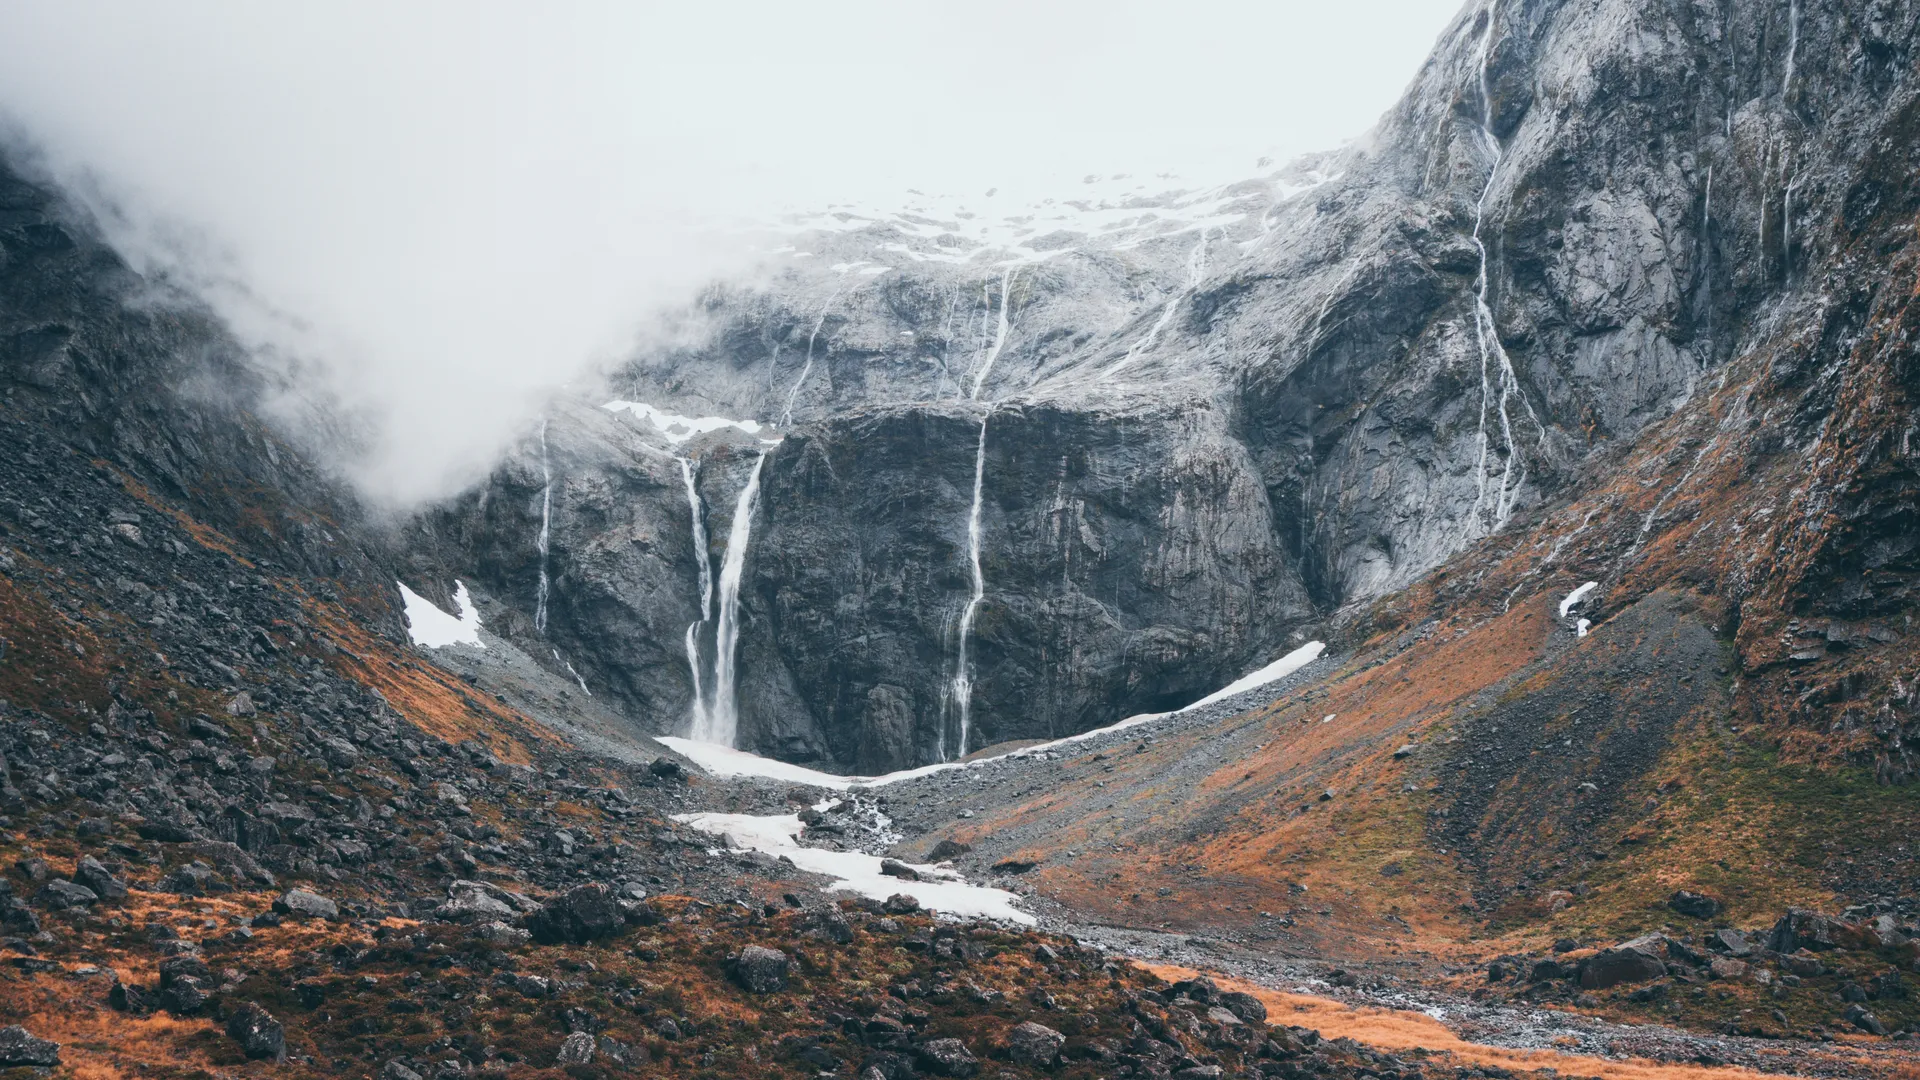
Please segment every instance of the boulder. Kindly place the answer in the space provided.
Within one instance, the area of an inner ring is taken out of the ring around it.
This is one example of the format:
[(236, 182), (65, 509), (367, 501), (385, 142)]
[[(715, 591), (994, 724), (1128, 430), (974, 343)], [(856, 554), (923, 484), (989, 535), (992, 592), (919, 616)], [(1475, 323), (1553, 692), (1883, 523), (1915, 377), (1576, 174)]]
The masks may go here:
[(248, 1003), (238, 1008), (229, 1019), (226, 1028), (228, 1035), (237, 1042), (248, 1059), (283, 1062), (287, 1059), (283, 1026), (264, 1009), (255, 1003)]
[(1752, 953), (1752, 946), (1740, 931), (1728, 928), (1720, 928), (1709, 933), (1706, 940), (1707, 949), (1735, 957), (1743, 957)]
[(920, 909), (920, 904), (916, 897), (902, 893), (897, 893), (888, 897), (882, 906), (883, 913), (891, 915), (897, 915), (917, 913)]
[(976, 1074), (979, 1068), (978, 1061), (962, 1041), (955, 1038), (943, 1038), (928, 1041), (917, 1048), (916, 1055), (922, 1066), (935, 1075), (949, 1077), (970, 1077)]
[(1658, 937), (1650, 936), (1633, 940), (1603, 951), (1581, 962), (1578, 971), (1579, 986), (1588, 990), (1604, 988), (1627, 983), (1645, 982), (1666, 976), (1666, 964), (1656, 952)]
[(1703, 920), (1710, 919), (1719, 913), (1723, 906), (1720, 901), (1710, 896), (1682, 889), (1677, 891), (1670, 896), (1667, 902), (1668, 907), (1678, 913), (1693, 918)]
[(937, 863), (948, 861), (971, 851), (970, 845), (949, 839), (943, 839), (930, 851), (927, 857), (930, 862)]
[(585, 943), (614, 936), (625, 926), (626, 918), (611, 887), (601, 883), (589, 883), (574, 888), (548, 902), (528, 917), (527, 927), (540, 944)]
[(880, 868), (880, 873), (884, 875), (911, 881), (917, 881), (921, 879), (921, 875), (911, 866), (894, 859), (883, 859)]
[(65, 879), (56, 878), (44, 885), (36, 895), (36, 901), (43, 906), (55, 910), (89, 907), (100, 899), (93, 890)]
[(338, 906), (329, 899), (305, 889), (292, 889), (283, 894), (273, 902), (274, 911), (284, 915), (295, 915), (311, 918), (336, 919), (339, 914)]
[(1266, 1007), (1258, 998), (1251, 994), (1237, 991), (1222, 991), (1217, 996), (1218, 1004), (1243, 1021), (1249, 1023), (1264, 1023), (1268, 1015)]
[(751, 993), (763, 994), (777, 992), (786, 989), (790, 961), (786, 954), (778, 950), (752, 945), (744, 947), (732, 963), (732, 973), (736, 982)]
[(434, 914), (439, 918), (450, 921), (464, 922), (516, 917), (520, 912), (500, 894), (500, 890), (481, 882), (461, 879), (454, 881), (449, 887), (447, 900), (435, 909)]
[(50, 1067), (60, 1064), (60, 1044), (33, 1036), (24, 1028), (17, 1024), (0, 1029), (0, 1066), (32, 1066)]
[(1768, 945), (1773, 951), (1784, 954), (1806, 949), (1817, 952), (1839, 948), (1845, 935), (1841, 921), (1807, 909), (1791, 908), (1772, 928)]
[(1055, 1061), (1066, 1041), (1063, 1034), (1051, 1028), (1032, 1022), (1025, 1022), (1011, 1029), (1007, 1035), (1008, 1056), (1017, 1064), (1046, 1069)]
[(128, 895), (128, 887), (93, 856), (85, 856), (78, 861), (73, 878), (76, 883), (93, 891), (101, 900), (118, 901), (126, 899)]
[(587, 1064), (591, 1062), (596, 1050), (596, 1040), (592, 1034), (585, 1032), (576, 1032), (569, 1035), (562, 1041), (556, 1057), (556, 1064), (562, 1066)]
[(1845, 1010), (1843, 1017), (1846, 1021), (1861, 1030), (1874, 1035), (1884, 1036), (1888, 1034), (1888, 1028), (1870, 1011), (1860, 1004), (1852, 1004)]

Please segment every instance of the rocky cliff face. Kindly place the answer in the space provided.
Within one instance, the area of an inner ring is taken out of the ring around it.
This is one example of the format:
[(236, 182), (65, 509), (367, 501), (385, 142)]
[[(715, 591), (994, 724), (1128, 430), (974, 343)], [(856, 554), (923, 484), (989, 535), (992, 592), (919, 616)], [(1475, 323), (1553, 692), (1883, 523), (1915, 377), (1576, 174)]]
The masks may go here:
[[(1904, 101), (1914, 21), (1905, 6), (1614, 3), (1476, 2), (1449, 27), (1400, 104), (1358, 146), (1226, 189), (1053, 210), (992, 227), (935, 209), (814, 222), (764, 284), (716, 289), (692, 320), (691, 345), (634, 359), (608, 396), (770, 425), (754, 539), (744, 558), (737, 673), (741, 745), (868, 770), (925, 762), (1005, 739), (1061, 734), (1194, 698), (1270, 658), (1319, 617), (1407, 586), (1479, 539), (1521, 526), (1776, 332), (1786, 306), (1832, 255), (1831, 222), (1851, 213), (1846, 178)], [(700, 439), (672, 445), (638, 422), (655, 473), (620, 511), (659, 523), (646, 542), (607, 547), (596, 523), (553, 515), (552, 636), (660, 731), (685, 723), (696, 695), (673, 628), (701, 621), (692, 522), (663, 451), (701, 461), (708, 508), (731, 513), (746, 470)], [(524, 610), (534, 592), (531, 442), (492, 484), (520, 501), (499, 527), (468, 523), (488, 561), (453, 559)], [(708, 561), (718, 574), (726, 531), (707, 522)], [(599, 418), (563, 438), (592, 443)], [(598, 568), (571, 562), (585, 544)]]

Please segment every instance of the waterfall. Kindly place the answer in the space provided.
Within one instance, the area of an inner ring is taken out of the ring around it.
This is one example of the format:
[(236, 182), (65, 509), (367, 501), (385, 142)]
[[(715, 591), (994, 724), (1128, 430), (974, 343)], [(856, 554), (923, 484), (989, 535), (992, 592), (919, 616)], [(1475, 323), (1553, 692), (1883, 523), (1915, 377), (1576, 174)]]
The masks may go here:
[(1789, 0), (1789, 40), (1781, 91), (1783, 98), (1789, 93), (1795, 70), (1800, 16), (1800, 0)]
[(542, 493), (541, 526), (537, 539), (537, 548), (540, 559), (534, 624), (537, 633), (544, 635), (548, 619), (548, 603), (550, 591), (549, 565), (551, 492), (552, 480), (548, 451), (547, 434), (548, 420), (543, 417), (540, 429), (541, 460), (544, 484)]
[(1489, 533), (1502, 527), (1511, 516), (1513, 501), (1524, 478), (1524, 469), (1516, 479), (1515, 468), (1520, 456), (1515, 440), (1509, 399), (1517, 394), (1545, 440), (1545, 432), (1520, 386), (1513, 365), (1500, 340), (1489, 300), (1491, 284), (1490, 257), (1483, 233), (1488, 199), (1492, 195), (1504, 157), (1504, 148), (1492, 129), (1491, 89), (1488, 72), (1497, 20), (1498, 0), (1488, 4), (1487, 23), (1479, 53), (1479, 85), (1481, 100), (1481, 134), (1492, 160), (1488, 177), (1478, 200), (1472, 237), (1480, 261), (1474, 296), (1474, 321), (1481, 368), (1481, 404), (1478, 417), (1478, 459), (1476, 465), (1476, 498), (1468, 525), (1470, 533), (1481, 526), (1489, 479), (1488, 460), (1491, 447), (1486, 419), (1494, 394), (1492, 363), (1497, 360), (1498, 400), (1494, 408), (1506, 452), (1498, 489), (1494, 498)]
[(1183, 287), (1168, 300), (1157, 319), (1143, 336), (1132, 344), (1123, 358), (1104, 370), (1100, 377), (1107, 378), (1131, 364), (1136, 358), (1152, 348), (1160, 334), (1171, 321), (1180, 302), (1196, 291), (1207, 270), (1207, 259), (1209, 228), (1202, 227), (1197, 245), (1189, 254)]
[(716, 638), (713, 706), (706, 718), (705, 730), (695, 729), (693, 737), (698, 740), (734, 746), (738, 724), (735, 660), (739, 633), (739, 593), (750, 536), (752, 518), (759, 494), (761, 475), (768, 452), (763, 451), (755, 462), (748, 481), (737, 501), (729, 532), (719, 584), (718, 625)]
[[(984, 596), (984, 579), (981, 560), (983, 482), (988, 423), (991, 413), (982, 417), (976, 452), (971, 505), (968, 522), (968, 544), (971, 579), (971, 595), (963, 611), (958, 633), (958, 647), (950, 695), (958, 714), (958, 757), (965, 757), (970, 731), (970, 712), (972, 683), (969, 654), (969, 640), (977, 609)], [(944, 722), (941, 733), (941, 757), (946, 760)]]
[(815, 341), (821, 329), (834, 301), (840, 293), (840, 287), (836, 286), (823, 306), (809, 335), (805, 361), (801, 371), (790, 389), (778, 427), (784, 428), (790, 424), (792, 412), (798, 393), (810, 373), (813, 362)]
[(991, 346), (977, 367), (968, 400), (977, 400), (988, 374), (1004, 347), (1009, 329), (1009, 317), (1010, 287), (1014, 270), (1008, 268), (1003, 274), (997, 326), (995, 337)]
[(711, 620), (712, 590), (713, 586), (709, 550), (702, 503), (697, 488), (692, 462), (685, 458), (676, 458), (680, 466), (690, 508), (692, 535), (701, 593), (701, 623)]
[(704, 622), (689, 623), (685, 637), (685, 647), (693, 688), (693, 700), (690, 708), (692, 738), (706, 740), (711, 729), (711, 722), (707, 707), (702, 675), (702, 666), (699, 648), (698, 631)]

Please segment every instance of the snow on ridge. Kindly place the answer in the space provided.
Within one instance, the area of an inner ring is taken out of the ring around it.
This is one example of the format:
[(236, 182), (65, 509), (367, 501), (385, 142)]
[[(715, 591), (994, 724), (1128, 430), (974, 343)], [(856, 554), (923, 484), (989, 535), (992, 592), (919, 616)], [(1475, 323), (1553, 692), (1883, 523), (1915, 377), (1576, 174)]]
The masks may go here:
[(1598, 582), (1588, 581), (1572, 591), (1560, 603), (1558, 609), (1559, 617), (1564, 620), (1574, 606), (1578, 604), (1593, 590), (1598, 587)]
[(485, 648), (479, 637), (481, 626), (480, 616), (464, 583), (457, 580), (454, 598), (458, 614), (448, 614), (401, 582), (396, 582), (402, 594), (409, 634), (415, 645), (432, 648), (463, 644)]
[(797, 869), (837, 879), (826, 890), (848, 892), (880, 900), (900, 892), (915, 897), (924, 907), (946, 916), (984, 918), (1030, 926), (1037, 924), (1034, 917), (1014, 907), (1016, 895), (1005, 890), (969, 884), (951, 868), (909, 863), (922, 879), (913, 881), (881, 874), (881, 857), (862, 853), (805, 847), (797, 840), (804, 827), (797, 815), (757, 815), (710, 813), (674, 814), (672, 820), (709, 834), (724, 837), (728, 844), (789, 860)]
[(755, 777), (840, 791), (884, 786), (943, 772), (977, 768), (992, 762), (1032, 756), (1059, 747), (1124, 731), (1169, 716), (1201, 708), (1291, 675), (1324, 653), (1325, 643), (1313, 640), (1268, 665), (1191, 704), (1173, 712), (1136, 715), (1107, 726), (983, 759), (932, 764), (872, 777), (833, 774), (767, 758), (725, 746), (669, 736), (655, 737), (657, 741), (696, 763), (712, 775), (723, 777)]
[(671, 444), (678, 445), (698, 435), (728, 427), (732, 427), (750, 435), (758, 435), (766, 426), (755, 420), (737, 420), (718, 416), (690, 417), (660, 409), (645, 402), (614, 400), (604, 404), (602, 408), (615, 413), (626, 412), (647, 421)]

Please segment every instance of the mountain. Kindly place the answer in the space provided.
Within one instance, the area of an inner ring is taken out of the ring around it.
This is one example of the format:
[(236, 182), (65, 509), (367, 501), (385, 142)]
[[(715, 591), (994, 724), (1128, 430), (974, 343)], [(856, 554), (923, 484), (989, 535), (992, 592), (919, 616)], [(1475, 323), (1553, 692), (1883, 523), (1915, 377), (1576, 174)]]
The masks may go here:
[[(1490, 1076), (1512, 1067), (1640, 1076), (1684, 1063), (1855, 1077), (1916, 1067), (1894, 1036), (1916, 1029), (1916, 881), (1915, 428), (1916, 15), (1907, 4), (1500, 0), (1467, 6), (1377, 129), (1354, 145), (1217, 189), (1163, 192), (1133, 180), (1090, 181), (1084, 197), (1007, 213), (920, 197), (901, 210), (846, 208), (791, 222), (760, 276), (712, 286), (661, 346), (549, 409), (481, 485), (398, 521), (370, 512), (270, 410), (288, 394), (191, 295), (133, 272), (81, 211), (16, 154), (0, 177), (0, 928), (0, 1066), (63, 1063), (109, 1077), (284, 1068), (297, 1075), (646, 1074), (1027, 1075)], [(1251, 988), (1134, 966), (1129, 957), (1242, 974)], [(1374, 1047), (1264, 1023), (1281, 1007)]]

